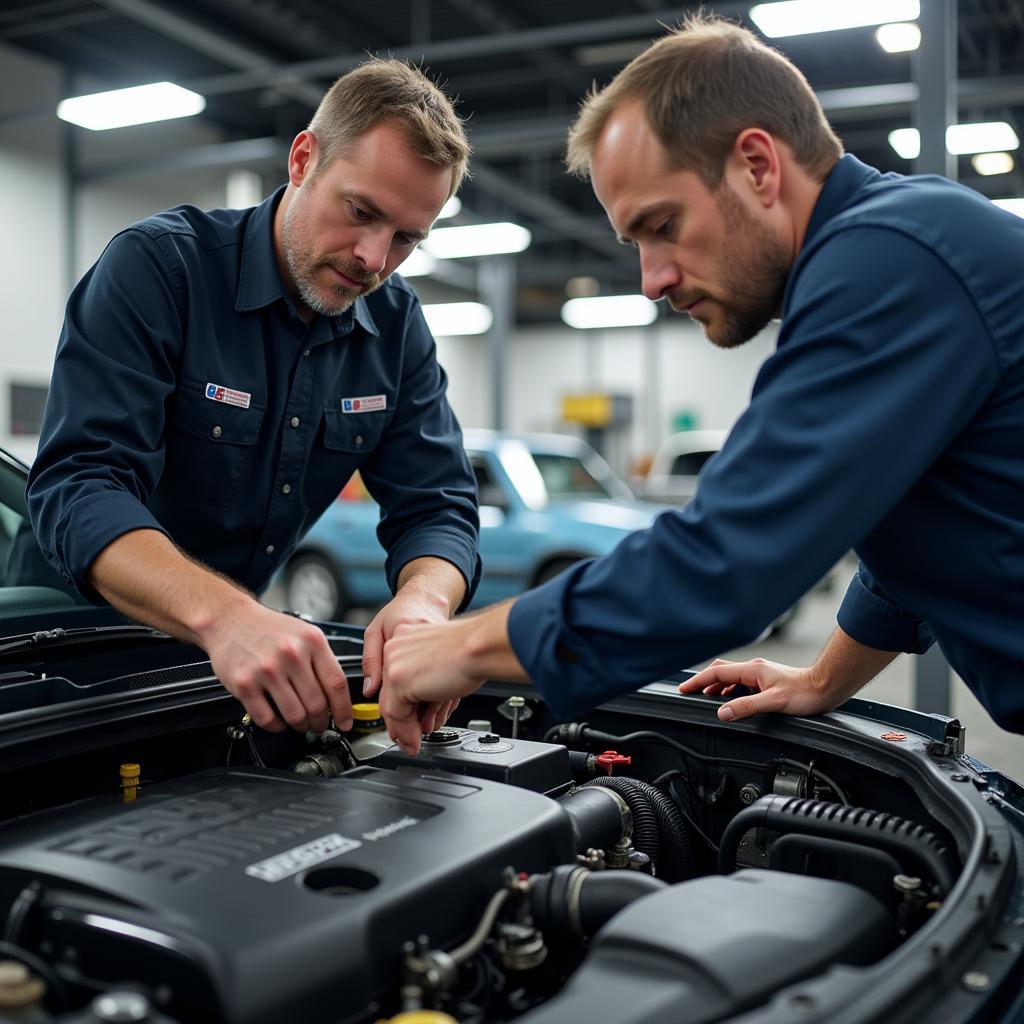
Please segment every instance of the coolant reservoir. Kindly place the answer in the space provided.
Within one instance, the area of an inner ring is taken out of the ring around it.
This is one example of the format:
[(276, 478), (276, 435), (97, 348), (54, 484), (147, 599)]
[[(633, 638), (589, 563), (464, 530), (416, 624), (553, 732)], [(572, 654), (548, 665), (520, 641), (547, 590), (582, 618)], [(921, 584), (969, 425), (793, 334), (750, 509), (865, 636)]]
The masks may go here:
[(394, 746), (386, 731), (378, 703), (355, 703), (353, 707), (353, 725), (350, 737), (350, 745), (354, 754), (362, 761), (372, 758)]

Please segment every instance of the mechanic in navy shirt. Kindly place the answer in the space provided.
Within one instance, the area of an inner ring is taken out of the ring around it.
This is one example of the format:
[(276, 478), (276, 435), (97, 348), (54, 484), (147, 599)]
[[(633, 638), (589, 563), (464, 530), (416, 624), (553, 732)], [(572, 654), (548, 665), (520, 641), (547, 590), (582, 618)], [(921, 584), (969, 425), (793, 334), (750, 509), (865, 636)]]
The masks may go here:
[(839, 614), (839, 628), (814, 666), (800, 669), (757, 662), (711, 665), (680, 688), (725, 694), (738, 683), (757, 691), (722, 704), (718, 717), (727, 722), (765, 711), (812, 714), (836, 707), (903, 651), (923, 652), (934, 640), (1000, 726), (1024, 731), (1024, 222), (945, 178), (883, 175), (843, 153), (806, 81), (788, 61), (737, 25), (699, 17), (637, 57), (605, 90), (587, 100), (569, 138), (569, 168), (589, 176), (616, 233), (638, 250), (645, 293), (700, 321), (710, 341), (724, 348), (740, 345), (781, 315), (777, 349), (760, 370), (749, 406), (702, 475), (695, 500), (625, 540), (607, 557), (578, 566), (512, 603), (441, 626), (403, 627), (385, 646), (382, 709), (391, 732), (409, 749), (417, 747), (416, 704), (463, 695), (485, 678), (532, 679), (561, 718), (753, 639), (852, 547), (862, 560)]
[[(462, 124), (446, 96), (420, 71), (396, 60), (373, 60), (337, 80), (290, 149), (288, 184), (255, 209), (202, 211), (184, 205), (148, 219), (118, 234), (70, 297), (28, 496), (32, 523), (44, 554), (77, 590), (204, 648), (219, 679), (263, 728), (324, 728), (329, 709), (342, 729), (350, 728), (352, 713), (345, 679), (320, 629), (260, 605), (255, 597), (357, 468), (383, 512), (378, 534), (388, 553), (387, 571), (395, 596), (367, 628), (363, 669), (371, 683), (379, 675), (382, 645), (399, 623), (443, 621), (469, 600), (479, 575), (475, 484), (445, 392), (446, 380), (415, 294), (393, 271), (411, 254), (466, 173), (469, 147)], [(428, 722), (448, 711), (426, 708)]]

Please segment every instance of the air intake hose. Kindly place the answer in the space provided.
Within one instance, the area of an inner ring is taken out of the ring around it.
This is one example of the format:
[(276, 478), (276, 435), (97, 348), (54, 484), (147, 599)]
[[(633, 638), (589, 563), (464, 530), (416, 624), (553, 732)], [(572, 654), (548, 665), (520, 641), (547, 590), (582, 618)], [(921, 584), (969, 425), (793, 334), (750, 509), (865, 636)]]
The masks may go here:
[(800, 833), (870, 845), (886, 851), (899, 859), (910, 860), (937, 884), (940, 896), (947, 894), (953, 885), (953, 871), (948, 850), (934, 833), (908, 820), (873, 810), (845, 806), (829, 802), (768, 795), (736, 814), (722, 836), (719, 854), (719, 873), (724, 874), (734, 871), (739, 843), (744, 834), (751, 829), (761, 827), (782, 833)]

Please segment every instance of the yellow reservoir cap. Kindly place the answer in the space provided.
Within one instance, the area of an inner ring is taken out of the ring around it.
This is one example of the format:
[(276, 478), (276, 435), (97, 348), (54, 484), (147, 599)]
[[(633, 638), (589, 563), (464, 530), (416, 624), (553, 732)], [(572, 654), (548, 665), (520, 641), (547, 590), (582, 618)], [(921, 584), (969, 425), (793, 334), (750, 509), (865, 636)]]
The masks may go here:
[(456, 1019), (444, 1012), (424, 1009), (403, 1012), (387, 1020), (379, 1020), (376, 1024), (459, 1024)]
[(119, 770), (121, 778), (126, 780), (131, 779), (138, 780), (141, 771), (140, 764), (136, 763), (122, 763)]
[(353, 728), (355, 732), (363, 733), (372, 732), (383, 728), (384, 724), (380, 711), (379, 704), (374, 702), (354, 703), (352, 707), (353, 715)]

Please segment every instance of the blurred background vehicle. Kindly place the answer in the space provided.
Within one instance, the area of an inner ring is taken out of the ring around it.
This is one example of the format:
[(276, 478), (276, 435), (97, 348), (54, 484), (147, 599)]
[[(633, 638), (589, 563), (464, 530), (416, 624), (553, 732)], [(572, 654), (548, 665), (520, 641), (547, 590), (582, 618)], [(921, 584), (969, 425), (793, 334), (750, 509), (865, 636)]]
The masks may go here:
[[(631, 531), (645, 528), (666, 506), (638, 499), (596, 451), (579, 438), (549, 434), (511, 434), (472, 429), (465, 433), (465, 446), (476, 476), (480, 498), (482, 578), (472, 607), (493, 603), (545, 582), (579, 560), (605, 554)], [(348, 486), (296, 549), (284, 569), (284, 605), (321, 621), (339, 621), (353, 608), (374, 608), (391, 597), (384, 571), (385, 553), (376, 536), (380, 508), (357, 482)]]
[(640, 495), (648, 500), (684, 505), (696, 494), (698, 476), (704, 465), (722, 447), (728, 432), (720, 429), (702, 429), (678, 432), (668, 436), (661, 442), (656, 450), (647, 473), (640, 485)]

